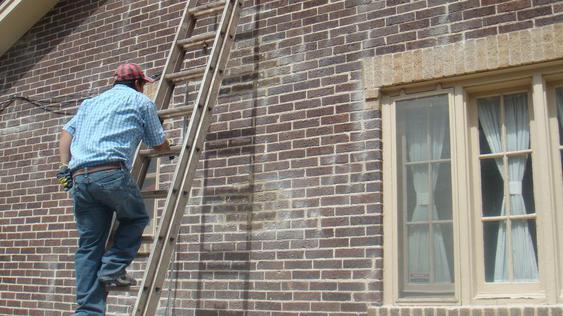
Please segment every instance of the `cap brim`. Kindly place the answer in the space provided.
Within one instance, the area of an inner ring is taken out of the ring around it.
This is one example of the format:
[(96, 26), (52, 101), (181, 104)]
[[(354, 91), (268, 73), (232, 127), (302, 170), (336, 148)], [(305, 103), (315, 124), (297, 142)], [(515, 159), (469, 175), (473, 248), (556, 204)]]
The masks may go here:
[(143, 79), (144, 81), (148, 83), (152, 83), (156, 81), (156, 80), (153, 79), (145, 75), (144, 74)]

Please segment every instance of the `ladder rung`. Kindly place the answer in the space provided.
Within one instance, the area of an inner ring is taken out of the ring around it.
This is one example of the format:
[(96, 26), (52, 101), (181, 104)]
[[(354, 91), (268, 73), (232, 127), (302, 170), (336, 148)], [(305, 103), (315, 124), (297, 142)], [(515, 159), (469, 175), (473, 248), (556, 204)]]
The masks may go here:
[(152, 241), (150, 242), (143, 242), (140, 247), (137, 253), (137, 257), (147, 257), (149, 256), (152, 249)]
[(178, 72), (176, 73), (172, 73), (165, 76), (165, 79), (172, 81), (175, 83), (186, 80), (193, 79), (198, 79), (202, 78), (205, 71), (204, 67), (196, 69)]
[(220, 2), (215, 2), (196, 7), (189, 10), (189, 14), (195, 18), (200, 18), (204, 16), (208, 16), (210, 15), (217, 14), (223, 10), (225, 3), (224, 1), (218, 1)]
[(151, 158), (162, 157), (179, 155), (181, 151), (181, 146), (179, 145), (177, 146), (172, 146), (169, 151), (164, 151), (160, 152), (153, 149), (144, 149), (139, 151), (139, 155), (140, 155), (147, 158)]
[(180, 107), (169, 109), (162, 110), (158, 111), (159, 118), (160, 117), (164, 119), (182, 116), (186, 116), (191, 114), (193, 110), (193, 106), (180, 106)]
[(177, 41), (177, 45), (182, 47), (185, 49), (195, 46), (208, 46), (208, 44), (214, 41), (215, 36), (216, 32), (210, 32), (206, 33), (193, 36), (189, 38)]
[(153, 191), (141, 191), (141, 194), (143, 198), (153, 199), (166, 198), (167, 196), (168, 191), (166, 190), (155, 190)]
[[(138, 293), (140, 289), (140, 286), (131, 286), (129, 287), (114, 287), (110, 288), (110, 292), (114, 294), (119, 293)], [(139, 282), (139, 280), (136, 281)]]

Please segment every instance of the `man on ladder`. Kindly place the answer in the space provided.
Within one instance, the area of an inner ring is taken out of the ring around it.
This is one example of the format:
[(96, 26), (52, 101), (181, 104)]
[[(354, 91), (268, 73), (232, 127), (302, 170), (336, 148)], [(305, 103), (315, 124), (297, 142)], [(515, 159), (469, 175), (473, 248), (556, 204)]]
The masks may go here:
[[(78, 306), (74, 315), (78, 316), (105, 315), (107, 290), (111, 287), (119, 287), (135, 285), (136, 281), (127, 274), (125, 269), (134, 259), (140, 246), (143, 230), (150, 220), (138, 187), (131, 177), (129, 172), (137, 148), (141, 140), (147, 145), (160, 152), (170, 151), (170, 145), (158, 117), (156, 106), (149, 98), (142, 94), (144, 85), (154, 81), (145, 75), (138, 64), (122, 64), (117, 67), (114, 86), (109, 90), (82, 103), (77, 113), (63, 128), (60, 138), (59, 150), (61, 166), (57, 174), (57, 179), (64, 189), (71, 192), (77, 229), (79, 234), (79, 247), (75, 255), (76, 291)], [(119, 226), (114, 235), (112, 247), (106, 251), (106, 242), (109, 234), (114, 211), (119, 222)]]

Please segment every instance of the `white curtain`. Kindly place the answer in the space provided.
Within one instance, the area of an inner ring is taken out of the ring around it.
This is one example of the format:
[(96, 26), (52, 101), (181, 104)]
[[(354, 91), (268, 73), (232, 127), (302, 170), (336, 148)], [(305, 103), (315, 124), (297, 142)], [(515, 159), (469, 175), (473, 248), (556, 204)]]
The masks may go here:
[[(486, 99), (481, 99), (479, 103), (479, 119), (484, 133), (492, 153), (497, 153), (502, 151), (500, 121), (500, 105), (497, 98), (488, 98)], [(506, 227), (504, 222), (500, 222), (497, 235), (497, 242), (495, 258), (494, 280), (496, 281), (508, 279), (508, 257), (506, 245)], [(495, 159), (498, 170), (503, 179), (505, 179), (502, 159)], [(501, 211), (501, 215), (505, 214), (503, 201)]]
[[(433, 282), (437, 283), (452, 282), (442, 230), (437, 224), (432, 227), (433, 231), (430, 239), (428, 223), (430, 210), (433, 219), (439, 219), (436, 207), (429, 198), (429, 189), (435, 190), (438, 172), (437, 164), (433, 170), (431, 182), (432, 188), (430, 188), (428, 163), (411, 166), (413, 177), (413, 185), (416, 197), (416, 206), (409, 221), (422, 223), (418, 225), (408, 225), (408, 267), (409, 281), (416, 283), (428, 283)], [(414, 110), (406, 117), (408, 151), (409, 161), (412, 162), (428, 160), (432, 158), (440, 158), (448, 127), (447, 104), (440, 107), (434, 104), (435, 111), (431, 111), (432, 121), (428, 127), (427, 111), (431, 110), (430, 106)], [(434, 279), (429, 279), (433, 268)], [(429, 132), (431, 137), (431, 144), (428, 143)], [(432, 101), (436, 102), (439, 100), (433, 97)], [(430, 264), (432, 255), (433, 266)]]
[[(535, 252), (527, 221), (512, 221), (512, 255), (514, 280), (523, 281), (530, 280), (537, 280), (538, 274)], [(525, 94), (505, 96), (505, 122), (507, 137), (507, 151), (513, 151), (529, 149), (529, 133), (527, 100)], [(522, 194), (522, 181), (526, 166), (527, 156), (509, 157), (508, 164), (508, 180), (504, 172), (502, 159), (495, 159), (498, 169), (504, 181), (508, 181), (509, 196), (512, 215), (526, 215), (526, 208)], [(500, 106), (498, 98), (480, 99), (479, 106), (479, 117), (486, 139), (493, 153), (502, 152), (499, 112)], [(506, 222), (499, 222), (495, 257), (494, 282), (508, 281), (508, 274), (509, 252), (507, 248), (507, 231)], [(500, 215), (506, 215), (507, 201), (503, 198)]]
[[(448, 118), (447, 104), (443, 105), (435, 106), (432, 109), (431, 114), (433, 119), (431, 123), (432, 135), (431, 139), (432, 149), (432, 159), (438, 159), (442, 158), (442, 150), (445, 143), (449, 141), (445, 136), (449, 127)], [(434, 254), (436, 259), (435, 262), (435, 282), (451, 282), (452, 280), (449, 266), (442, 228), (444, 227), (442, 223), (441, 225), (434, 225), (433, 230)], [(432, 170), (432, 192), (436, 193), (436, 188), (438, 177), (440, 164), (434, 164)], [(432, 204), (433, 218), (437, 220), (439, 219), (437, 209), (435, 204)], [(432, 202), (436, 201), (435, 197)]]

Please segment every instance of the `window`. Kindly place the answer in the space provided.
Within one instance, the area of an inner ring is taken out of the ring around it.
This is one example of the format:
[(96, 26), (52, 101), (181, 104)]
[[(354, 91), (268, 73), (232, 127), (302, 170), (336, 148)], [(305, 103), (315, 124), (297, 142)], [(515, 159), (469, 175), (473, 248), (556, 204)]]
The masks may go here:
[(491, 293), (515, 293), (519, 291), (530, 293), (542, 291), (539, 281), (537, 234), (533, 161), (537, 152), (532, 151), (534, 139), (531, 135), (530, 123), (533, 116), (531, 98), (528, 90), (519, 91), (514, 89), (509, 89), (504, 93), (488, 95), (476, 94), (470, 103), (470, 125), (474, 132), (471, 141), (473, 148), (471, 152), (474, 169), (471, 179), (476, 186), (472, 216), (479, 219), (475, 232), (482, 247), (478, 248), (476, 255), (482, 263), (478, 264), (478, 278), (481, 291)]
[[(554, 264), (557, 260), (563, 261), (553, 249), (563, 249), (563, 233), (558, 239), (556, 221), (563, 226), (563, 216), (555, 210), (563, 208), (563, 149), (561, 119), (563, 111), (563, 84), (550, 88), (543, 70), (515, 72), (504, 77), (496, 76), (488, 82), (483, 79), (443, 83), (441, 88), (430, 88), (424, 92), (405, 93), (409, 87), (386, 90), (382, 109), (384, 153), (384, 215), (385, 253), (384, 301), (386, 305), (401, 304), (472, 304), (557, 303), (562, 292), (555, 290), (563, 280), (563, 264)], [(552, 106), (548, 100), (549, 92), (553, 95)]]
[(448, 95), (439, 95), (397, 102), (397, 116), (396, 114), (398, 159), (399, 165), (397, 179), (401, 182), (398, 199), (400, 251), (401, 281), (401, 297), (415, 296), (424, 293), (440, 296), (453, 294), (453, 263), (451, 187), (448, 111)]
[(483, 229), (485, 282), (501, 282), (538, 281), (536, 230), (535, 220), (536, 216), (533, 198), (532, 171), (530, 141), (528, 97), (527, 93), (494, 96), (477, 99), (479, 127), (481, 198), (481, 220)]

